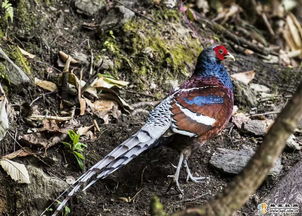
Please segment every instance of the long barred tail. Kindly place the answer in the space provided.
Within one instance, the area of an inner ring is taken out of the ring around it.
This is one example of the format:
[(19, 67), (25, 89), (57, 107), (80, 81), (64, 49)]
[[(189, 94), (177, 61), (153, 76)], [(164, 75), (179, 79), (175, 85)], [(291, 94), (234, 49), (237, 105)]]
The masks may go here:
[(97, 163), (93, 166), (85, 173), (77, 179), (75, 183), (63, 193), (59, 197), (59, 198), (65, 195), (64, 194), (68, 193), (64, 200), (60, 204), (52, 215), (52, 216), (56, 216), (63, 208), (71, 197), (75, 195), (80, 190), (84, 191), (85, 190), (95, 183), (98, 179), (102, 179), (106, 177), (110, 174), (117, 170), (128, 163), (137, 156), (146, 150), (150, 148), (161, 135), (166, 132), (170, 125), (164, 125), (158, 126), (147, 124), (136, 133), (117, 147), (104, 158)]

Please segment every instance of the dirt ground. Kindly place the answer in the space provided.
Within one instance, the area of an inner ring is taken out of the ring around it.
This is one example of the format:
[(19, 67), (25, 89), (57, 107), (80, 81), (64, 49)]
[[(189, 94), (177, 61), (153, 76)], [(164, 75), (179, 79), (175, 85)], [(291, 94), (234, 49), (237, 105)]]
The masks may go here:
[[(171, 182), (167, 176), (176, 172), (172, 165), (178, 162), (178, 152), (162, 146), (151, 150), (141, 155), (125, 167), (92, 186), (87, 192), (79, 194), (72, 199), (68, 206), (71, 210), (71, 215), (80, 216), (110, 215), (115, 216), (135, 216), (150, 215), (149, 208), (151, 198), (155, 195), (159, 197), (168, 213), (205, 203), (222, 190), (225, 185), (232, 181), (234, 175), (226, 174), (210, 165), (210, 158), (217, 148), (241, 149), (244, 144), (254, 149), (261, 144), (263, 136), (254, 136), (235, 127), (233, 123), (229, 123), (228, 127), (218, 136), (207, 143), (190, 158), (189, 164), (194, 174), (208, 178), (203, 183), (197, 184), (185, 181), (184, 172), (181, 176), (181, 185), (185, 192), (184, 196), (180, 196), (174, 188), (168, 189)], [(89, 55), (90, 51), (85, 40), (90, 39), (90, 46), (95, 53), (101, 48), (103, 29), (86, 30), (82, 24), (89, 23), (98, 24), (106, 15), (97, 16), (93, 19), (81, 14), (77, 13), (71, 0), (36, 3), (32, 1), (27, 2), (34, 8), (33, 13), (43, 14), (40, 21), (34, 21), (36, 28), (28, 31), (22, 31), (22, 26), (9, 27), (7, 46), (17, 45), (30, 52), (34, 53), (38, 57), (29, 61), (33, 72), (32, 76), (54, 81), (57, 77), (52, 75), (64, 70), (57, 65), (57, 53), (61, 50), (69, 54), (77, 49)], [(61, 99), (59, 93), (47, 94), (36, 86), (8, 86), (8, 97), (12, 112), (12, 116), (9, 134), (1, 141), (0, 154), (2, 156), (17, 150), (22, 146), (26, 146), (35, 150), (37, 155), (14, 159), (26, 165), (32, 165), (40, 168), (48, 175), (65, 181), (68, 176), (79, 177), (82, 172), (78, 167), (73, 157), (67, 153), (63, 145), (59, 144), (47, 149), (21, 142), (18, 145), (15, 141), (21, 135), (26, 133), (36, 127), (27, 122), (23, 117), (28, 110), (27, 105), (40, 96), (45, 95), (35, 103), (41, 111), (46, 109), (50, 113), (58, 113)], [(101, 128), (100, 132), (95, 132), (95, 140), (87, 139), (83, 141), (88, 146), (85, 152), (86, 159), (85, 164), (86, 170), (142, 126), (147, 115), (144, 111), (135, 115), (123, 112), (119, 119), (112, 119), (107, 125), (93, 114), (81, 116), (77, 107), (75, 118), (81, 125), (90, 125), (95, 119)], [(301, 74), (301, 70), (283, 68), (276, 64), (268, 64), (257, 58), (240, 54), (234, 48), (230, 47), (231, 52), (235, 54), (237, 61), (233, 63), (226, 63), (231, 73), (255, 70), (257, 75), (253, 82), (265, 85), (276, 90), (278, 97), (274, 98), (273, 102), (277, 107), (282, 106), (293, 92)], [(27, 185), (18, 185), (1, 169), (0, 174), (0, 210), (3, 215), (34, 215), (31, 211), (41, 212), (55, 199), (59, 192), (53, 193), (49, 199), (27, 197), (29, 202), (20, 201), (20, 191), (26, 190)], [(259, 189), (236, 215), (253, 215), (260, 201), (301, 157), (301, 151), (286, 149), (281, 157), (283, 168), (279, 176), (269, 176)], [(169, 92), (168, 87), (152, 89), (145, 88), (133, 81), (132, 71), (126, 68), (120, 68), (121, 73), (118, 79), (125, 79), (131, 82), (129, 86), (119, 92), (121, 97), (131, 104), (148, 101), (156, 101), (162, 98)], [(202, 29), (196, 32), (201, 41), (210, 40), (214, 32)], [(260, 113), (271, 111), (265, 103), (259, 103), (253, 111)], [(237, 106), (248, 113), (251, 108), (247, 105), (234, 101)], [(179, 23), (189, 29), (193, 28), (187, 21), (180, 19)], [(152, 17), (153, 13), (145, 10), (144, 16)], [(46, 68), (52, 68), (55, 72), (51, 74), (46, 72)], [(22, 24), (21, 19), (17, 13), (16, 23)], [(176, 76), (180, 83), (186, 76)], [(145, 106), (144, 109), (150, 110), (153, 106)], [(158, 6), (149, 10), (161, 10)], [(227, 43), (227, 39), (221, 38), (222, 42)], [(137, 15), (135, 19), (145, 19)], [(23, 1), (15, 1), (16, 5)], [(156, 84), (161, 87), (161, 82)]]

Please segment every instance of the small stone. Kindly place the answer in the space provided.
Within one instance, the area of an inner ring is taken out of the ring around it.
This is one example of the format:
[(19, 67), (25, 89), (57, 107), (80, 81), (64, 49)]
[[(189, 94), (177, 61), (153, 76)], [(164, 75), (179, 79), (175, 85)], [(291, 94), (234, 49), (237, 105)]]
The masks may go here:
[(236, 101), (240, 104), (247, 107), (254, 107), (258, 104), (256, 96), (254, 92), (250, 87), (249, 85), (246, 85), (238, 81), (234, 80), (233, 83), (235, 87), (235, 91), (234, 93)]
[(72, 56), (74, 56), (74, 58), (78, 60), (82, 63), (87, 64), (85, 65), (89, 65), (89, 57), (85, 54), (84, 53), (75, 51), (76, 52), (73, 52)]
[(270, 92), (270, 89), (266, 86), (258, 84), (252, 83), (250, 84), (250, 88), (256, 92), (261, 92), (266, 93)]
[(135, 16), (135, 13), (129, 9), (123, 6), (118, 6), (109, 10), (108, 15), (101, 21), (100, 26), (103, 27), (108, 26), (112, 26), (125, 23), (133, 17)]
[(301, 150), (302, 148), (296, 140), (296, 137), (293, 135), (292, 135), (287, 139), (286, 144), (289, 148), (297, 150)]
[(243, 127), (246, 131), (258, 136), (262, 136), (266, 134), (270, 126), (272, 125), (273, 121), (274, 120), (266, 119), (264, 120), (250, 120), (246, 122), (245, 122)]
[(104, 7), (105, 7), (105, 1), (101, 0), (76, 0), (75, 2), (75, 6), (77, 10), (78, 13), (80, 13), (84, 14), (88, 16), (92, 16), (94, 15), (100, 10)]
[[(248, 162), (255, 153), (254, 150), (248, 147), (244, 147), (246, 148), (239, 150), (234, 150), (222, 148), (218, 148), (214, 153), (211, 158), (210, 160), (210, 164), (217, 168), (222, 170), (227, 173), (233, 174), (237, 174), (242, 171), (245, 166), (246, 166)], [(283, 167), (281, 163), (281, 159), (279, 157), (274, 166), (270, 171), (269, 175), (278, 175), (281, 171)]]
[(114, 67), (114, 64), (112, 60), (107, 56), (102, 56), (96, 64), (96, 66), (101, 68), (102, 69), (106, 70), (111, 69)]
[(232, 116), (232, 121), (236, 126), (237, 128), (241, 129), (243, 124), (250, 120), (249, 116), (248, 118), (244, 113), (237, 113)]

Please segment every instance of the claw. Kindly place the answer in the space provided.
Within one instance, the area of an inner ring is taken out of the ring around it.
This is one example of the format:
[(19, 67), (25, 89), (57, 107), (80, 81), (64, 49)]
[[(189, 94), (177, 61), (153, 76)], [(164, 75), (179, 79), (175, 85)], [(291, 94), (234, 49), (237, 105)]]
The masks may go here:
[(186, 181), (188, 182), (190, 180), (195, 183), (200, 183), (204, 180), (208, 178), (207, 177), (203, 177), (193, 176), (190, 169), (188, 165), (187, 159), (184, 160), (184, 165), (186, 169), (187, 175)]
[(182, 154), (180, 154), (180, 156), (178, 164), (176, 168), (176, 171), (174, 175), (169, 175), (166, 177), (172, 178), (175, 185), (176, 185), (176, 189), (182, 194), (184, 193), (180, 186), (179, 181), (180, 170), (181, 170), (184, 159), (184, 155)]

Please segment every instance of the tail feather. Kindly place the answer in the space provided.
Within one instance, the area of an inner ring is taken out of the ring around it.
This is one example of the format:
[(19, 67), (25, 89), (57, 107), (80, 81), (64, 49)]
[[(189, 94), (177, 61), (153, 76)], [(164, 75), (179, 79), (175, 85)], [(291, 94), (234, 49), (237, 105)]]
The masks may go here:
[[(72, 196), (79, 191), (83, 187), (82, 191), (86, 190), (92, 185), (99, 179), (103, 179), (112, 173), (128, 163), (132, 160), (137, 156), (152, 146), (155, 142), (169, 127), (169, 125), (162, 127), (157, 127), (153, 125), (150, 128), (150, 125), (145, 125), (135, 134), (121, 144), (101, 160), (93, 166), (85, 173), (77, 179), (75, 183), (70, 187), (70, 191), (67, 190), (64, 194), (68, 193), (64, 200), (60, 204), (52, 215), (52, 216), (56, 216), (63, 208)], [(84, 188), (84, 183), (86, 185)]]

